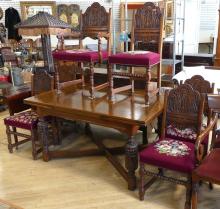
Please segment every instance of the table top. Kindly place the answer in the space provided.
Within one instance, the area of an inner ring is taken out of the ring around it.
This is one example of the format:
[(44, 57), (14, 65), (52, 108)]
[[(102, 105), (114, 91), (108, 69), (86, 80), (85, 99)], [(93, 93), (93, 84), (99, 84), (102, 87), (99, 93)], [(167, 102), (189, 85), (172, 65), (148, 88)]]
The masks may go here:
[(17, 86), (12, 86), (12, 85), (7, 88), (7, 89), (4, 93), (4, 95), (1, 95), (7, 99), (11, 97), (13, 97), (17, 95), (24, 95), (22, 94), (29, 95), (30, 97), (31, 93), (31, 88), (30, 84), (23, 84), (25, 85)]
[[(148, 107), (144, 106), (144, 96), (138, 95), (131, 96), (120, 94), (116, 94), (116, 98), (114, 102), (111, 102), (108, 98), (106, 92), (96, 92), (95, 96), (97, 97), (93, 100), (89, 98), (89, 91), (84, 90), (82, 94), (82, 90), (64, 91), (59, 94), (58, 95), (56, 90), (46, 92), (36, 96), (28, 98), (24, 100), (25, 103), (30, 105), (35, 106), (39, 109), (43, 109), (48, 113), (55, 116), (62, 112), (62, 113), (66, 113), (66, 116), (71, 115), (85, 116), (88, 118), (88, 122), (94, 118), (99, 120), (104, 119), (115, 121), (130, 124), (142, 125), (146, 125), (150, 122), (156, 117), (163, 111), (164, 101), (164, 97), (160, 95), (158, 100)], [(42, 110), (38, 113), (42, 114)]]

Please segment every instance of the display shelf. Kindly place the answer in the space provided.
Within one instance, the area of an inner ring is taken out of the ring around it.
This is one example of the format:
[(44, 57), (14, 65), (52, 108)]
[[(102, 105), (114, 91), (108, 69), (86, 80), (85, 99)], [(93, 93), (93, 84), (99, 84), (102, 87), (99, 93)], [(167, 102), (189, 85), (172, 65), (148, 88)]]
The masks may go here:
[[(182, 68), (184, 64), (184, 41), (185, 11), (185, 0), (165, 0), (165, 12), (164, 10), (165, 16), (165, 33), (164, 42), (167, 43), (173, 44), (172, 55), (172, 59), (167, 60), (163, 60), (163, 64), (172, 65), (172, 76), (174, 76), (176, 72), (176, 65), (180, 63), (181, 63)], [(181, 59), (176, 59), (176, 55), (180, 55)]]

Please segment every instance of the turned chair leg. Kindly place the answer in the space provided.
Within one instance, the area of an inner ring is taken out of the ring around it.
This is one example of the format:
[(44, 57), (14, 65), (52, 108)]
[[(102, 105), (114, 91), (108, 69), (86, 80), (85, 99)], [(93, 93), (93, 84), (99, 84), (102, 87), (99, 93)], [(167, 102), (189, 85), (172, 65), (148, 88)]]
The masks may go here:
[(89, 69), (90, 73), (89, 71), (90, 76), (89, 74), (90, 78), (90, 85), (89, 90), (91, 99), (94, 99), (95, 95), (94, 97), (94, 90), (95, 92), (94, 85), (94, 64), (92, 63), (90, 63), (90, 71)]
[(13, 149), (11, 136), (10, 131), (10, 126), (8, 125), (6, 125), (6, 131), (8, 142), (8, 149), (10, 153), (13, 153)]
[(213, 190), (213, 185), (210, 181), (209, 183), (209, 189), (212, 190)]
[(192, 209), (197, 209), (197, 200), (198, 202), (197, 196), (198, 184), (196, 181), (194, 184), (193, 182), (192, 195)]
[(37, 136), (37, 129), (32, 129), (31, 131), (31, 135), (32, 149), (32, 155), (34, 160), (37, 160), (37, 149), (36, 142), (38, 137)]
[(191, 204), (192, 190), (192, 181), (190, 176), (188, 180), (189, 182), (189, 183), (186, 188), (186, 196), (185, 209), (191, 209)]
[(139, 190), (139, 198), (142, 202), (144, 199), (145, 192), (144, 187), (144, 164), (142, 163), (140, 163), (139, 175), (140, 175)]
[[(16, 134), (14, 134), (14, 139), (16, 147), (16, 150), (18, 150), (18, 138)], [(12, 127), (14, 132), (18, 131), (16, 129), (16, 127)]]
[[(135, 94), (134, 93), (134, 80), (131, 76), (130, 80), (131, 90), (131, 95)], [(134, 67), (130, 67), (130, 73), (133, 74), (134, 72)]]
[(78, 64), (78, 69), (80, 69), (81, 75), (82, 85), (82, 89), (86, 88), (85, 87), (85, 81), (83, 67), (83, 65), (80, 61)]
[(60, 144), (61, 140), (60, 141), (60, 136), (58, 128), (58, 125), (57, 118), (53, 117), (51, 121), (52, 134), (53, 140), (53, 144), (58, 145)]

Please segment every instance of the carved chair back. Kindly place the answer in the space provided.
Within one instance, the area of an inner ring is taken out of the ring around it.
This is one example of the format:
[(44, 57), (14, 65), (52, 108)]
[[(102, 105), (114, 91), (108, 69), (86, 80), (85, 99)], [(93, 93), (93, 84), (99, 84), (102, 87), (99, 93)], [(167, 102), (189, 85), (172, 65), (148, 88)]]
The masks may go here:
[(165, 104), (164, 108), (161, 134), (162, 132), (162, 137), (165, 137), (166, 128), (170, 125), (181, 130), (188, 128), (188, 129), (193, 130), (198, 136), (201, 132), (202, 124), (202, 118), (204, 106), (204, 97), (199, 92), (195, 90), (188, 84), (183, 84), (173, 89), (168, 92), (169, 91), (166, 91), (165, 96)]
[(53, 76), (49, 75), (45, 70), (36, 70), (34, 74), (32, 76), (31, 81), (32, 95), (36, 95), (41, 93), (44, 92), (49, 91), (53, 89), (54, 89), (54, 80)]
[(155, 48), (155, 52), (162, 54), (162, 44), (163, 20), (163, 13), (158, 6), (155, 5), (155, 3), (150, 2), (146, 2), (141, 8), (137, 9), (137, 11), (133, 13), (132, 29), (131, 34), (131, 50), (134, 50), (135, 46), (139, 43), (145, 44), (148, 49), (148, 47), (152, 48), (152, 45), (156, 46)]
[(98, 47), (101, 47), (101, 41), (100, 43), (102, 37), (106, 38), (108, 42), (107, 45), (107, 49), (110, 54), (110, 49), (111, 29), (111, 9), (107, 12), (104, 7), (99, 4), (98, 2), (94, 2), (90, 7), (88, 7), (84, 14), (81, 15), (81, 27), (82, 35), (80, 39), (80, 47), (82, 47), (82, 39), (86, 37), (94, 38), (98, 38), (99, 42)]
[(199, 93), (204, 94), (205, 98), (206, 98), (205, 101), (204, 114), (210, 118), (211, 117), (208, 103), (207, 94), (212, 93), (214, 93), (214, 83), (210, 84), (210, 82), (206, 80), (201, 76), (200, 75), (196, 75), (191, 78), (186, 80), (185, 79), (185, 83), (191, 85), (193, 89), (198, 91)]

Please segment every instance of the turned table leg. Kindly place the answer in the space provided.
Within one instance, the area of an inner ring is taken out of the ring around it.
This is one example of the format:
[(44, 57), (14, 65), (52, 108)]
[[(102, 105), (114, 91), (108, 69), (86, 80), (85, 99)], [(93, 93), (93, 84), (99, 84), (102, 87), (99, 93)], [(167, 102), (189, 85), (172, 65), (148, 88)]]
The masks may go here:
[(135, 190), (136, 186), (136, 180), (135, 171), (138, 167), (138, 145), (134, 138), (134, 136), (131, 136), (128, 141), (125, 148), (125, 155), (126, 153), (125, 160), (125, 167), (127, 168), (128, 172), (128, 189), (131, 190)]
[(41, 143), (43, 151), (43, 160), (47, 162), (48, 161), (50, 160), (49, 151), (49, 136), (48, 127), (48, 123), (45, 119), (44, 117), (40, 118), (39, 117), (38, 128), (38, 136), (39, 140)]

